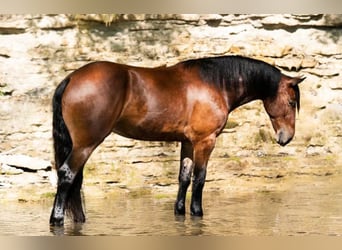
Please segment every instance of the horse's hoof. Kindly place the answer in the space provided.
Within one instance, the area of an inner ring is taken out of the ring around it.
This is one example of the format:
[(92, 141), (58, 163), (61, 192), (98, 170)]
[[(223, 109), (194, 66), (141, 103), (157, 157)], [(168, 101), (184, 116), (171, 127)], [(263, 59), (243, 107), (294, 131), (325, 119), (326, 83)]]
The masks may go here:
[(191, 216), (193, 216), (202, 217), (203, 215), (203, 210), (200, 208), (192, 208), (191, 211)]
[(74, 218), (74, 223), (81, 224), (85, 223), (86, 220), (84, 216), (79, 218)]
[(185, 215), (185, 208), (184, 204), (176, 202), (175, 205), (174, 210), (174, 214), (177, 215)]
[(64, 218), (50, 218), (50, 226), (58, 227), (62, 227), (64, 224)]
[(185, 215), (185, 209), (179, 210), (175, 209), (174, 212), (175, 215)]
[(198, 213), (191, 212), (191, 216), (199, 217), (203, 217), (203, 212), (196, 212)]

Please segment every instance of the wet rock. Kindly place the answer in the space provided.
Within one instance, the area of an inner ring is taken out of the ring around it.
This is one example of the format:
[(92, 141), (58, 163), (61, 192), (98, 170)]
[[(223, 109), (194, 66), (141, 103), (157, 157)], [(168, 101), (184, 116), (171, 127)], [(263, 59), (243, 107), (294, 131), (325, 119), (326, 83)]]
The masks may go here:
[(24, 155), (0, 155), (0, 163), (10, 166), (22, 169), (27, 171), (31, 171), (46, 170), (51, 169), (52, 164), (48, 161), (28, 156)]
[(19, 168), (12, 167), (6, 164), (1, 164), (0, 162), (0, 173), (6, 175), (15, 175), (22, 174), (24, 171), (21, 169), (17, 169)]

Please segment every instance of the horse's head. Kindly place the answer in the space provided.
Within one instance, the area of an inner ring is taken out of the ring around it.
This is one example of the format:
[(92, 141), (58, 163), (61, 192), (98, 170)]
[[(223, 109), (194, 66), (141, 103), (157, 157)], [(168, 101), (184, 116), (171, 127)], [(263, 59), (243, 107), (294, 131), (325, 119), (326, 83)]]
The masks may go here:
[(304, 77), (291, 77), (282, 75), (276, 95), (271, 97), (266, 97), (263, 101), (265, 109), (269, 116), (276, 134), (276, 142), (282, 146), (284, 146), (289, 143), (292, 139), (295, 133), (295, 127), (296, 107), (299, 112), (300, 104), (300, 93), (298, 85), (301, 82), (306, 78)]

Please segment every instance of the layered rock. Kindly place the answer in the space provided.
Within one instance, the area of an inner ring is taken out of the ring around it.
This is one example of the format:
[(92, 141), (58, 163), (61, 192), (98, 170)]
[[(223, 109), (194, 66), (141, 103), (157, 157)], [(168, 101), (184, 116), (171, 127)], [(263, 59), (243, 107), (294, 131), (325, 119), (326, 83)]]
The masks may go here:
[[(145, 14), (99, 15), (64, 15), (0, 15), (0, 114), (1, 118), (0, 137), (0, 149), (1, 153), (25, 154), (49, 160), (53, 158), (51, 135), (51, 97), (56, 86), (68, 73), (89, 62), (97, 60), (108, 60), (127, 64), (152, 67), (166, 64), (170, 65), (186, 59), (213, 56), (236, 54), (258, 58), (278, 67), (290, 75), (304, 75), (308, 78), (301, 84), (302, 106), (297, 122), (297, 130), (295, 140), (286, 148), (280, 148), (272, 142), (273, 132), (268, 118), (259, 102), (247, 105), (233, 112), (230, 119), (236, 125), (232, 128), (227, 128), (219, 140), (213, 156), (254, 154), (254, 152), (297, 154), (303, 155), (330, 154), (337, 155), (341, 154), (342, 129), (341, 125), (342, 87), (341, 75), (342, 63), (342, 15), (196, 15), (149, 15)], [(131, 141), (112, 134), (99, 148), (89, 161), (103, 162), (119, 158), (126, 154), (127, 159), (156, 157), (165, 154), (177, 158), (179, 147), (175, 144)]]

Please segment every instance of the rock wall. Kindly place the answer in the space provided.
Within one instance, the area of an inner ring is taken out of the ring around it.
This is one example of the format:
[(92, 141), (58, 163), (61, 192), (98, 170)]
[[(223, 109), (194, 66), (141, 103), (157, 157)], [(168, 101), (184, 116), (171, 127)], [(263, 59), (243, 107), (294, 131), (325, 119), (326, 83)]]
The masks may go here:
[[(280, 68), (289, 75), (304, 75), (308, 78), (300, 85), (301, 91), (302, 108), (297, 120), (296, 136), (289, 146), (281, 148), (272, 141), (273, 132), (268, 118), (259, 101), (243, 106), (232, 113), (227, 128), (222, 135), (214, 152), (214, 157), (236, 155), (240, 156), (259, 154), (288, 154), (300, 157), (319, 154), (337, 156), (341, 154), (342, 138), (342, 72), (342, 15), (217, 15), (144, 15), (123, 14), (121, 15), (0, 15), (0, 152), (4, 154), (25, 154), (52, 160), (51, 120), (51, 98), (55, 87), (69, 72), (91, 61), (98, 60), (108, 60), (132, 65), (147, 66), (171, 65), (185, 59), (219, 55), (238, 54), (264, 60)], [(139, 142), (112, 135), (98, 149), (89, 162), (107, 162), (114, 159), (129, 159), (157, 157), (164, 154), (178, 158), (178, 143)]]

